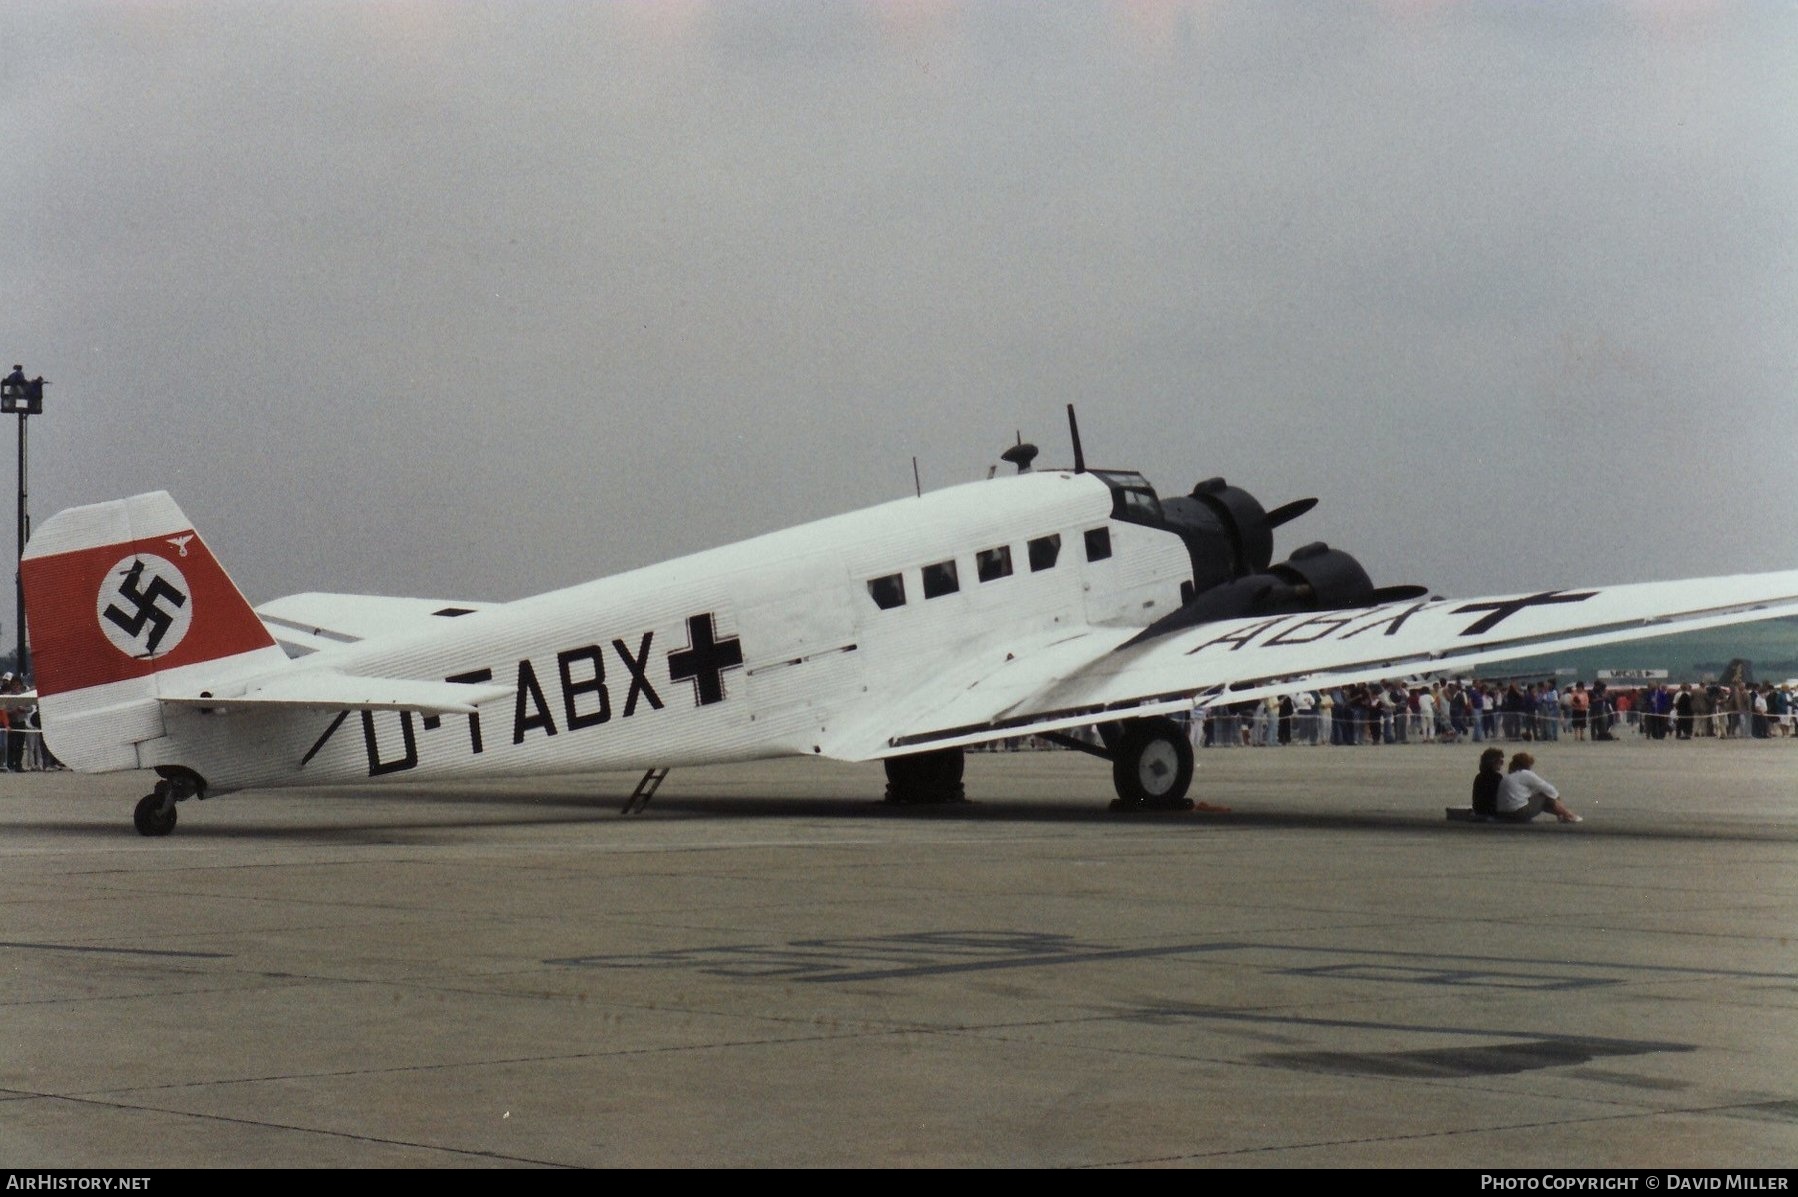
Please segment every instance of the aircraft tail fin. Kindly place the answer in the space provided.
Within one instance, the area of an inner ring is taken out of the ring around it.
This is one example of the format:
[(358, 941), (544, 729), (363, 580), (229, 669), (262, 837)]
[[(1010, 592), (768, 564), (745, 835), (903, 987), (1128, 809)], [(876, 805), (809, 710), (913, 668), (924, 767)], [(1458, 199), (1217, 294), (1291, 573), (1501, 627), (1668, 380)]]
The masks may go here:
[(191, 692), (212, 681), (266, 672), (286, 665), (286, 656), (169, 494), (158, 492), (59, 512), (32, 535), (21, 565), (35, 678), (49, 747), (69, 765), (91, 771), (140, 767), (139, 745), (163, 735), (159, 697), (166, 692)]

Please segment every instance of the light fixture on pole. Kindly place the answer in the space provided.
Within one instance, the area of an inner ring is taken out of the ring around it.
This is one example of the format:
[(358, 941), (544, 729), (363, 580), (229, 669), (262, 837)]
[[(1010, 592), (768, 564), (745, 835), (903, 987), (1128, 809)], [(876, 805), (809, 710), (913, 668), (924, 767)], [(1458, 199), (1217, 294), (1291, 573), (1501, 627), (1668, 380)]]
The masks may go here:
[(15, 364), (12, 371), (0, 384), (0, 414), (16, 413), (18, 417), (18, 463), (17, 550), (15, 585), (17, 600), (17, 672), (22, 679), (29, 673), (29, 661), (25, 617), (25, 603), (19, 564), (30, 535), (28, 508), (27, 461), (27, 420), (30, 415), (43, 414), (43, 390), (47, 383), (43, 377), (26, 380), (22, 366)]

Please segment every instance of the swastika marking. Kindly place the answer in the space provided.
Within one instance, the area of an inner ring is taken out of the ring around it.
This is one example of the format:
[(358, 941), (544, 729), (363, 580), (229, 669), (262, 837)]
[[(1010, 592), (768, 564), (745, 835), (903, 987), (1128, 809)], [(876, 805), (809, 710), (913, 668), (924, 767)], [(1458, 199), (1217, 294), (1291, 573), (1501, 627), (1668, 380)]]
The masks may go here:
[(122, 559), (110, 570), (97, 598), (97, 614), (100, 627), (110, 643), (127, 655), (137, 659), (150, 659), (166, 654), (179, 645), (191, 625), (192, 612), (187, 581), (174, 563), (154, 554), (139, 554)]

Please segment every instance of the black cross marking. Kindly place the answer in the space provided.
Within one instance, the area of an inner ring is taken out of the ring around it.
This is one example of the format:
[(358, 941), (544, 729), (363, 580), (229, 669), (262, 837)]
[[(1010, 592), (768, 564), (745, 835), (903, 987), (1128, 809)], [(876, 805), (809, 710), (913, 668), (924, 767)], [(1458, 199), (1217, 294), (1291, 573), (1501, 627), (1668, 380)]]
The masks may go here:
[(1470, 604), (1455, 608), (1452, 613), (1468, 613), (1478, 611), (1491, 612), (1467, 627), (1459, 634), (1464, 636), (1480, 634), (1489, 630), (1511, 615), (1527, 607), (1578, 602), (1588, 599), (1599, 592), (1562, 593), (1555, 590), (1515, 599), (1486, 603)]
[(138, 586), (145, 567), (143, 560), (137, 559), (123, 577), (117, 593), (136, 607), (135, 614), (129, 615), (116, 605), (109, 605), (102, 614), (134, 639), (141, 635), (146, 624), (154, 625), (143, 656), (153, 656), (173, 621), (173, 616), (156, 604), (159, 599), (166, 598), (177, 608), (185, 605), (187, 596), (160, 576), (154, 577), (147, 590), (140, 591)]
[(670, 681), (693, 680), (697, 707), (722, 701), (725, 697), (722, 676), (723, 670), (742, 666), (743, 660), (739, 639), (735, 637), (715, 641), (714, 615), (709, 612), (686, 619), (689, 648), (668, 654)]

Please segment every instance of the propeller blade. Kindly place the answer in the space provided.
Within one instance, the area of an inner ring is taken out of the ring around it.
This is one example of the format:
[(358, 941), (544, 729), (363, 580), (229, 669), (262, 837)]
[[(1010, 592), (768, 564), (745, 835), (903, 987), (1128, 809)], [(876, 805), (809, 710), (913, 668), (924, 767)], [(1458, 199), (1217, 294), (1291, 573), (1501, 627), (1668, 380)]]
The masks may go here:
[(1270, 529), (1278, 527), (1304, 514), (1316, 506), (1319, 500), (1314, 497), (1292, 501), (1267, 513), (1265, 519), (1266, 524)]

